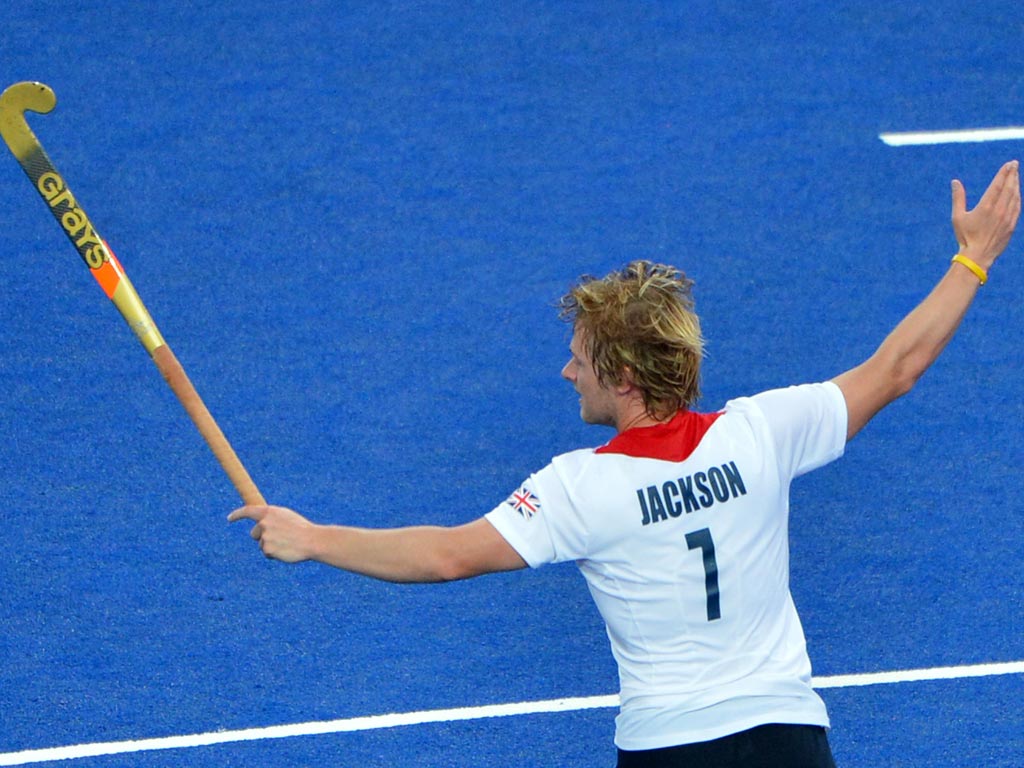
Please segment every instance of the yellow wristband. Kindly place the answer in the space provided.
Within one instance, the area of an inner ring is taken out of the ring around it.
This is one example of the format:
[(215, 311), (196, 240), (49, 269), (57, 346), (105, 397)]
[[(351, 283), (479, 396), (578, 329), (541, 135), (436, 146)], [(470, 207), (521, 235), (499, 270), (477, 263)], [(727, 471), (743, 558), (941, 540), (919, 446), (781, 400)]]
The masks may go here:
[(978, 279), (983, 286), (988, 280), (987, 272), (972, 260), (959, 253), (952, 258), (951, 262), (960, 264), (970, 270)]

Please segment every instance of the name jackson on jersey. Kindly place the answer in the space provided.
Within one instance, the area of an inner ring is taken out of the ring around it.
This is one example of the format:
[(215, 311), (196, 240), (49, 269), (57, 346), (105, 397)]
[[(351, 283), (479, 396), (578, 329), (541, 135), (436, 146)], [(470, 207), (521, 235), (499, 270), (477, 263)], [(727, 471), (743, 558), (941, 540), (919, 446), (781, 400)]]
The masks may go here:
[(746, 488), (736, 463), (732, 461), (694, 474), (636, 490), (643, 525), (648, 525), (672, 518), (679, 518), (684, 512), (688, 514), (746, 494)]

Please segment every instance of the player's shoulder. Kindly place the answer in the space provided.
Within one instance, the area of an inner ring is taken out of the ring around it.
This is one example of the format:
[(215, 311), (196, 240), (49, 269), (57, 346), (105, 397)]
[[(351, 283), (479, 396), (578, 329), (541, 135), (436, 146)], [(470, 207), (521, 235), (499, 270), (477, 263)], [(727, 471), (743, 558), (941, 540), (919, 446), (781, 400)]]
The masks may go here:
[(781, 407), (805, 406), (814, 403), (832, 405), (842, 404), (842, 394), (835, 382), (828, 382), (807, 383), (769, 389), (753, 395), (735, 398), (728, 401), (723, 410), (727, 413), (740, 413), (761, 412)]
[[(609, 457), (600, 453), (599, 446), (575, 449), (555, 456), (542, 473), (557, 477), (558, 481), (563, 487), (572, 488), (594, 484), (611, 471), (609, 464)], [(614, 457), (610, 460), (614, 463)]]
[(571, 450), (561, 454), (556, 455), (551, 461), (551, 465), (561, 469), (578, 468), (582, 468), (589, 465), (597, 454), (595, 447), (585, 447)]

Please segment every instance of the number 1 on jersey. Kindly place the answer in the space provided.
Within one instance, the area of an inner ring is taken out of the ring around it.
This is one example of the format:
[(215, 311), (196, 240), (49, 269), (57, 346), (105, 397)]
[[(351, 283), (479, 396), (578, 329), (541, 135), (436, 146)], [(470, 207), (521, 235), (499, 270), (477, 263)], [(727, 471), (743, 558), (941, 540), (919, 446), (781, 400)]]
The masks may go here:
[(710, 622), (721, 618), (718, 571), (714, 545), (709, 529), (705, 528), (685, 535), (689, 550), (702, 549), (705, 577), (706, 597), (707, 605), (707, 620)]

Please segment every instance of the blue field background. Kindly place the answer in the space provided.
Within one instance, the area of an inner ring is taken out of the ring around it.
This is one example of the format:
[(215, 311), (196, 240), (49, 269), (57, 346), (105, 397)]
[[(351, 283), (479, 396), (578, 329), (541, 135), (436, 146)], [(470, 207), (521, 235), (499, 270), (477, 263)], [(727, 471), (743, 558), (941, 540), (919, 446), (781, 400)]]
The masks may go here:
[[(951, 178), (964, 179), (972, 206), (1001, 162), (1024, 155), (1024, 141), (893, 149), (878, 139), (880, 132), (1024, 125), (1024, 10), (1018, 2), (591, 2), (18, 2), (6, 5), (0, 30), (0, 86), (37, 79), (56, 90), (58, 108), (29, 122), (129, 275), (165, 336), (265, 496), (319, 520), (376, 526), (469, 521), (489, 510), (554, 454), (608, 440), (609, 431), (580, 424), (575, 394), (558, 376), (570, 334), (552, 306), (573, 279), (643, 257), (677, 264), (693, 277), (708, 344), (702, 411), (769, 387), (829, 378), (862, 361), (941, 276), (956, 246), (949, 223)], [(571, 564), (442, 586), (385, 585), (313, 565), (287, 566), (263, 560), (242, 526), (224, 522), (239, 499), (149, 358), (96, 285), (7, 150), (0, 157), (0, 413), (0, 752), (420, 710), (615, 693), (618, 681), (601, 624), (580, 576)], [(1024, 241), (1017, 235), (954, 341), (913, 393), (884, 412), (849, 446), (845, 459), (796, 482), (792, 516), (793, 584), (817, 676), (1024, 659), (1024, 519), (1021, 508)], [(87, 766), (612, 766), (611, 708), (81, 760)], [(833, 718), (832, 746), (841, 767), (1024, 765), (1024, 679), (1007, 677), (822, 691)]]

